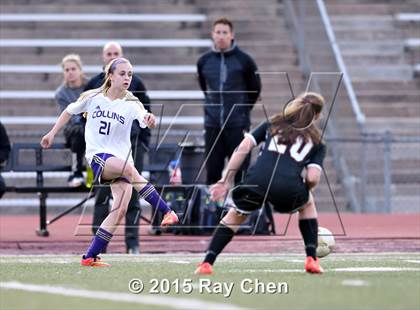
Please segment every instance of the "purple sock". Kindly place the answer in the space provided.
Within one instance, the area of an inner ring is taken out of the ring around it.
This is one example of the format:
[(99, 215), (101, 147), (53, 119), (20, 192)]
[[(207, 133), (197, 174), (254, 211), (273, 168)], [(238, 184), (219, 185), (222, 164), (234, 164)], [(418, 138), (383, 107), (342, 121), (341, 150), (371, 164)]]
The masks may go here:
[(97, 231), (95, 236), (89, 248), (85, 257), (86, 258), (96, 257), (102, 250), (102, 249), (106, 247), (113, 235), (105, 230), (101, 228), (100, 227)]
[(152, 184), (148, 183), (147, 183), (144, 188), (139, 191), (139, 195), (150, 204), (165, 214), (166, 213), (171, 211), (171, 209), (167, 206), (166, 202), (162, 199)]

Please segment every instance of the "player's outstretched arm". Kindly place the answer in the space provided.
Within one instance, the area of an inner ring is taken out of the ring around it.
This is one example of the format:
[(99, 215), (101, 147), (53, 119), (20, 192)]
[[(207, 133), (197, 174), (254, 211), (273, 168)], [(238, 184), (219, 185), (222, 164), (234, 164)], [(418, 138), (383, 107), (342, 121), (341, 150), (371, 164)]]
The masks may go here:
[(42, 138), (40, 143), (43, 148), (47, 148), (51, 146), (53, 142), (54, 138), (57, 133), (70, 119), (72, 115), (70, 114), (65, 110), (64, 110), (59, 117), (56, 123), (50, 131)]
[(223, 201), (227, 193), (234, 183), (234, 179), (237, 172), (240, 168), (242, 164), (255, 145), (253, 141), (249, 137), (245, 137), (232, 155), (229, 161), (223, 177), (215, 184), (210, 187), (211, 199), (215, 201)]

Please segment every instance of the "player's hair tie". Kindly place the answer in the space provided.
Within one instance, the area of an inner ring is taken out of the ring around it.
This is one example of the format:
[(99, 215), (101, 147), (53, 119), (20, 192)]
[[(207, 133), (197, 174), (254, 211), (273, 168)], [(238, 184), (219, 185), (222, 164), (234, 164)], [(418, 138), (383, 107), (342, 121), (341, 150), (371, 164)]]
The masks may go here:
[(115, 58), (117, 59), (113, 60), (112, 64), (110, 65), (108, 73), (109, 73), (113, 72), (118, 64), (128, 62), (127, 59), (126, 59), (122, 57), (118, 58)]
[(312, 103), (309, 99), (305, 98), (303, 98), (302, 101), (303, 104), (312, 104)]

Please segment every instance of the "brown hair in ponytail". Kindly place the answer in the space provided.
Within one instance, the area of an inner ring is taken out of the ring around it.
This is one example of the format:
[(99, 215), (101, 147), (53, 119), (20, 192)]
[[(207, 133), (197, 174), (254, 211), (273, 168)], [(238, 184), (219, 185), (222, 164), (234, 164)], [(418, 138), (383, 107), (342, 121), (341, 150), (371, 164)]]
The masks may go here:
[(269, 119), (270, 123), (270, 129), (271, 135), (280, 135), (281, 137), (280, 141), (287, 144), (291, 144), (294, 143), (297, 137), (302, 136), (306, 142), (310, 139), (316, 144), (321, 143), (321, 135), (319, 129), (314, 124), (315, 117), (322, 111), (324, 103), (324, 99), (320, 94), (313, 92), (306, 92), (289, 102), (281, 113), (276, 114)]

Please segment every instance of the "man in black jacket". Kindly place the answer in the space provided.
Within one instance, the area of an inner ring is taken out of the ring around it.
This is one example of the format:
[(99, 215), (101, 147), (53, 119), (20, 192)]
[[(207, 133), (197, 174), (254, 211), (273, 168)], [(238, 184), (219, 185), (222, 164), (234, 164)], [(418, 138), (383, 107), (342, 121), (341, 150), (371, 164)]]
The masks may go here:
[[(140, 207), (137, 192), (133, 191), (126, 215), (125, 237), (127, 253), (134, 254), (139, 254), (139, 230), (138, 226), (140, 218)], [(132, 154), (136, 168), (140, 173), (143, 169), (143, 157), (149, 145), (151, 133), (149, 128), (141, 128), (137, 122), (133, 122), (131, 132)], [(111, 192), (109, 187), (100, 187), (96, 195), (92, 230), (94, 235), (100, 225), (109, 213), (109, 200)], [(131, 84), (128, 90), (132, 92), (140, 101), (150, 113), (150, 100), (146, 92), (146, 89), (141, 79), (137, 75), (133, 75)], [(123, 57), (123, 50), (119, 43), (115, 42), (108, 42), (103, 49), (103, 61), (105, 66), (112, 60), (119, 57)], [(86, 86), (84, 91), (100, 87), (104, 81), (105, 73), (101, 72), (90, 80)]]
[[(237, 46), (234, 40), (233, 23), (226, 18), (220, 18), (213, 23), (212, 32), (213, 48), (199, 58), (197, 65), (199, 84), (205, 95), (205, 103), (204, 107), (205, 117), (205, 139), (207, 178), (207, 184), (213, 184), (221, 179), (226, 157), (229, 158), (244, 137), (244, 133), (250, 130), (250, 112), (259, 97), (261, 89), (261, 83), (254, 60)], [(249, 164), (249, 159), (241, 167), (242, 172), (246, 170)], [(236, 173), (236, 182), (240, 181), (243, 173)]]
[[(0, 125), (0, 171), (1, 173), (2, 168), (6, 165), (7, 160), (8, 160), (11, 149), (10, 142), (5, 128), (1, 122)], [(0, 173), (0, 198), (4, 195), (6, 189), (6, 185), (4, 180)]]

